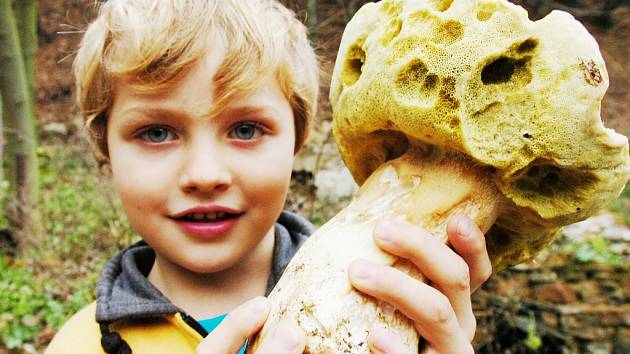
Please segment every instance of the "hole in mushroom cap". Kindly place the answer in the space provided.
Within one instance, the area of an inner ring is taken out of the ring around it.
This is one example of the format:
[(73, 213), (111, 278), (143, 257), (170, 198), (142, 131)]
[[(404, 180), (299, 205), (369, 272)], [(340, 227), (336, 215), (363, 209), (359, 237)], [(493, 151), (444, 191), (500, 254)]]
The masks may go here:
[(349, 64), (352, 70), (352, 71), (356, 72), (360, 74), (362, 72), (363, 60), (359, 59), (351, 59), (350, 61), (349, 59)]
[(510, 187), (513, 200), (519, 205), (531, 207), (544, 217), (551, 217), (555, 215), (564, 215), (574, 212), (583, 206), (583, 202), (588, 199), (598, 179), (594, 173), (587, 170), (583, 170), (563, 168), (552, 164), (548, 161), (541, 160), (534, 162), (517, 174), (517, 177)]
[(517, 52), (522, 54), (530, 52), (537, 48), (538, 44), (538, 40), (537, 40), (533, 38), (529, 38), (518, 45), (517, 50)]
[(383, 153), (383, 162), (398, 158), (406, 152), (408, 148), (409, 143), (407, 138), (405, 134), (401, 132), (392, 130), (379, 130), (371, 133), (370, 135), (376, 138), (375, 140), (379, 142), (381, 148)]
[(427, 66), (422, 60), (415, 58), (405, 65), (398, 73), (395, 82), (395, 93), (401, 98), (416, 105), (426, 107), (434, 107), (440, 93), (440, 79), (436, 74), (429, 72)]
[(405, 69), (401, 70), (398, 75), (396, 81), (397, 85), (403, 87), (408, 87), (417, 85), (417, 83), (423, 82), (428, 72), (427, 66), (419, 59), (415, 59), (407, 65)]
[(344, 68), (342, 74), (342, 80), (345, 85), (349, 86), (353, 84), (358, 81), (362, 73), (362, 69), (366, 59), (366, 55), (363, 49), (358, 44), (354, 44), (356, 45), (351, 46), (346, 56), (346, 60), (344, 64)]
[(535, 191), (540, 194), (551, 196), (559, 189), (557, 188), (562, 186), (563, 181), (560, 180), (561, 170), (555, 166), (547, 165), (536, 165), (532, 167), (518, 180), (517, 185), (519, 189)]
[(426, 76), (423, 83), (423, 88), (427, 90), (431, 90), (435, 88), (438, 82), (438, 76), (434, 74), (430, 74)]
[(500, 57), (485, 66), (482, 71), (481, 78), (483, 84), (497, 84), (509, 82), (515, 75), (518, 76), (525, 70), (529, 58), (519, 59), (515, 59), (507, 57)]

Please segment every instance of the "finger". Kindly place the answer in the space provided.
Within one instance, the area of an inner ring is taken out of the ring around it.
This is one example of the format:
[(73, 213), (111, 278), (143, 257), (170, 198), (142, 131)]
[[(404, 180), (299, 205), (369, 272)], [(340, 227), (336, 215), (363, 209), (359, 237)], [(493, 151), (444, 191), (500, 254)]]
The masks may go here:
[(454, 310), (461, 327), (465, 329), (469, 339), (473, 338), (476, 327), (476, 321), (472, 308), (469, 284), (469, 271), (466, 262), (449, 247), (438, 239), (419, 227), (410, 224), (390, 221), (385, 221), (378, 225), (375, 234), (377, 244), (386, 251), (410, 261), (431, 281), (431, 285), (441, 291), (449, 300)]
[(448, 353), (456, 353), (462, 348), (469, 344), (469, 338), (460, 326), (448, 298), (436, 289), (426, 284), (420, 282), (408, 275), (394, 268), (362, 260), (356, 260), (350, 265), (349, 272), (350, 281), (355, 288), (364, 293), (386, 302), (392, 305), (413, 321), (416, 329), (429, 343), (441, 352)]
[(411, 353), (394, 333), (383, 328), (374, 328), (368, 336), (367, 338), (369, 347), (371, 349), (371, 353), (378, 354), (411, 354)]
[(449, 241), (456, 253), (460, 255), (468, 265), (470, 272), (470, 287), (472, 292), (478, 289), (484, 282), (488, 280), (492, 273), (492, 265), (487, 251), (484, 234), (471, 219), (461, 213), (448, 220), (447, 231)]
[(296, 326), (292, 326), (282, 322), (271, 334), (264, 339), (256, 354), (297, 354), (303, 352), (306, 344), (306, 335)]
[(268, 299), (262, 297), (258, 297), (246, 302), (230, 312), (226, 317), (200, 344), (197, 348), (196, 354), (230, 354), (238, 352), (243, 346), (247, 338), (258, 332), (266, 320), (270, 307)]

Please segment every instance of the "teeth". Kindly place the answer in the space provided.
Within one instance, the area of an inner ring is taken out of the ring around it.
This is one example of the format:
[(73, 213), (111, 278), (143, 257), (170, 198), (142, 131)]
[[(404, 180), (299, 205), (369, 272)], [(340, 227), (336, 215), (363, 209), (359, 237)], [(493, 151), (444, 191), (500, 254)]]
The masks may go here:
[(211, 212), (207, 213), (198, 212), (194, 213), (190, 216), (193, 220), (198, 221), (217, 221), (217, 220), (225, 218), (226, 214), (225, 212)]

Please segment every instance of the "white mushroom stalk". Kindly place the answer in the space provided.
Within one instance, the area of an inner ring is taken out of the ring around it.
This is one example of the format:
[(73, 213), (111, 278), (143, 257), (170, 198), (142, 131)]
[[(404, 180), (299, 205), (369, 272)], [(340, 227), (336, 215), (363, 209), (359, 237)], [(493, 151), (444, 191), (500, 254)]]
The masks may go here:
[(486, 242), (495, 271), (528, 260), (553, 241), (563, 226), (589, 217), (618, 196), (630, 176), (627, 138), (603, 127), (599, 106), (609, 83), (606, 68), (594, 38), (569, 14), (555, 11), (540, 21), (529, 21), (525, 10), (504, 0), (385, 0), (363, 6), (345, 28), (333, 74), (330, 92), (336, 142), (347, 166), (361, 188), (350, 205), (317, 231), (301, 248), (270, 295), (273, 311), (257, 339), (252, 341), (249, 351), (280, 321), (296, 321), (308, 335), (306, 353), (369, 353), (366, 338), (375, 325), (396, 330), (412, 353), (417, 350), (418, 336), (409, 320), (390, 306), (354, 291), (347, 277), (348, 265), (359, 257), (399, 268), (422, 280), (422, 276), (409, 263), (381, 251), (373, 242), (373, 229), (381, 219), (396, 219), (419, 225), (446, 243), (446, 223), (455, 212), (469, 215), (486, 234)]
[[(383, 252), (375, 244), (372, 236), (375, 225), (384, 218), (408, 221), (422, 226), (434, 235), (446, 241), (446, 222), (455, 213), (465, 213), (486, 229), (492, 225), (500, 207), (502, 198), (483, 167), (473, 165), (469, 160), (434, 149), (413, 148), (406, 154), (381, 166), (361, 187), (351, 204), (313, 234), (298, 252), (271, 294), (273, 307), (267, 322), (275, 324), (287, 319), (295, 322), (308, 334), (307, 353), (369, 353), (366, 337), (375, 325), (399, 330), (406, 345), (413, 350), (417, 350), (419, 337), (408, 319), (390, 306), (354, 291), (348, 280), (348, 267), (353, 260), (360, 258), (395, 267), (419, 279), (423, 276), (408, 262)], [(259, 334), (265, 337), (268, 326)]]

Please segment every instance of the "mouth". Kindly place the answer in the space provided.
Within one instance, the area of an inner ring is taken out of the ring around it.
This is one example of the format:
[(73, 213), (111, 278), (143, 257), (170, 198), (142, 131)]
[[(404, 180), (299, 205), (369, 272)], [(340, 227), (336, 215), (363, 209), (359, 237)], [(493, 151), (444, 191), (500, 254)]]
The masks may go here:
[(223, 212), (191, 212), (177, 217), (173, 217), (174, 220), (178, 221), (194, 223), (214, 223), (236, 218), (242, 214), (237, 213)]
[(244, 213), (236, 210), (221, 208), (221, 210), (206, 210), (210, 208), (193, 208), (171, 217), (186, 234), (196, 237), (200, 237), (206, 239), (219, 237), (226, 234), (237, 224), (239, 219)]

